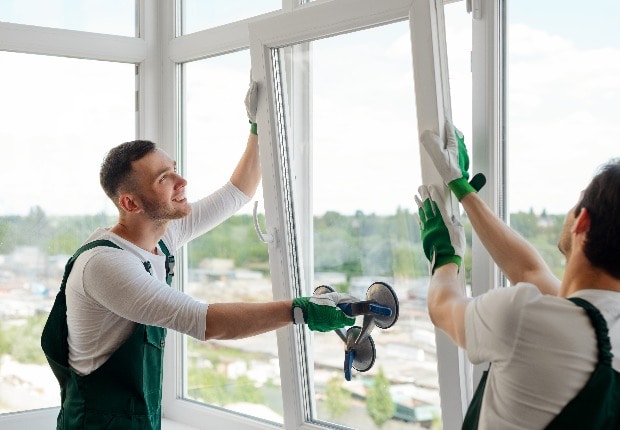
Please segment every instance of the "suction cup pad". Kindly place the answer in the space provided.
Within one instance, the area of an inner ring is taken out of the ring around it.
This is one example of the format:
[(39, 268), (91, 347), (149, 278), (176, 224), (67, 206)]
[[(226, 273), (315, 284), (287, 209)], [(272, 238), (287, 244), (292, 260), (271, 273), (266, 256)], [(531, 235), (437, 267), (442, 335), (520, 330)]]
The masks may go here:
[(373, 315), (376, 326), (382, 329), (387, 329), (396, 323), (399, 313), (399, 303), (396, 294), (391, 286), (383, 282), (374, 282), (369, 288), (367, 292), (367, 300), (376, 302), (378, 304), (390, 308), (392, 311), (391, 315), (387, 316), (381, 315)]
[(313, 295), (325, 294), (326, 293), (335, 292), (335, 290), (330, 286), (322, 285), (314, 289)]
[[(365, 340), (357, 344), (350, 348), (355, 352), (351, 366), (360, 372), (365, 372), (371, 368), (374, 364), (376, 356), (376, 351), (374, 342), (369, 335)], [(347, 331), (347, 344), (350, 345), (354, 343), (362, 329), (358, 326), (352, 326)]]

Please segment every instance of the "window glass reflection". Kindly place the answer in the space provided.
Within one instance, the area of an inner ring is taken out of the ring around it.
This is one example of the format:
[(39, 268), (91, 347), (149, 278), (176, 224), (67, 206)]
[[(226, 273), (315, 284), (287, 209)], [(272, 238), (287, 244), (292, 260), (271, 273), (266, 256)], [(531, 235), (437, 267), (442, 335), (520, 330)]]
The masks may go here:
[(259, 1), (251, 0), (237, 0), (233, 1), (227, 0), (182, 0), (182, 34), (189, 34), (194, 32), (211, 28), (249, 18), (281, 9), (282, 0), (263, 0)]
[[(617, 77), (620, 72), (620, 31), (617, 25), (620, 14), (618, 2), (607, 0), (597, 4), (597, 8), (584, 9), (576, 2), (540, 2), (528, 1), (511, 1), (508, 10), (507, 64), (508, 70), (507, 100), (508, 106), (508, 206), (511, 225), (534, 244), (557, 276), (561, 277), (564, 269), (564, 257), (557, 250), (557, 241), (565, 215), (575, 204), (581, 190), (587, 185), (598, 166), (618, 155), (618, 146), (614, 138), (620, 131), (618, 124), (620, 88)], [(530, 14), (532, 8), (537, 8), (537, 14)], [(556, 14), (560, 7), (563, 13)]]
[(5, 163), (0, 171), (0, 178), (5, 185), (0, 196), (0, 414), (60, 405), (59, 387), (40, 348), (41, 331), (60, 285), (65, 263), (94, 229), (112, 225), (117, 211), (99, 186), (99, 169), (107, 150), (118, 144), (135, 138), (135, 65), (0, 52), (0, 116), (3, 120), (0, 135)]
[[(375, 428), (389, 422), (390, 428), (422, 428), (440, 420), (440, 414), (434, 329), (426, 311), (427, 263), (422, 250), (418, 226), (413, 216), (413, 196), (421, 180), (409, 29), (407, 21), (312, 42), (308, 50), (302, 45), (280, 49), (280, 56), (288, 66), (306, 70), (309, 77), (311, 156), (311, 193), (313, 250), (312, 255), (313, 289), (323, 284), (365, 300), (368, 288), (377, 280), (389, 284), (397, 294), (400, 304), (400, 315), (396, 325), (386, 330), (375, 328), (371, 333), (376, 351), (376, 360), (370, 370), (362, 373), (353, 369), (351, 381), (344, 380), (344, 343), (336, 333), (313, 333), (313, 375), (317, 419), (357, 428)], [(292, 140), (294, 136), (287, 136), (292, 153), (301, 153), (306, 142)], [(288, 55), (293, 49), (296, 53), (309, 52), (308, 56)], [(294, 172), (291, 177), (303, 177), (302, 172)], [(362, 325), (362, 317), (358, 317), (357, 325)]]
[(0, 4), (0, 21), (14, 23), (71, 30), (75, 30), (127, 36), (137, 36), (136, 21), (137, 5), (135, 0), (2, 0)]
[[(249, 50), (185, 64), (186, 173), (188, 198), (193, 201), (209, 194), (226, 183), (245, 148), (250, 129), (244, 104), (244, 100), (250, 77), (250, 61)], [(275, 331), (246, 339), (201, 342), (192, 338), (186, 340), (184, 397), (214, 406), (280, 423), (283, 419), (277, 344)], [(185, 289), (192, 296), (207, 303), (224, 302), (263, 302), (273, 300), (267, 246), (258, 240), (251, 216), (252, 207), (249, 203), (240, 212), (202, 236), (188, 243), (188, 274)], [(263, 190), (259, 187), (255, 197), (260, 198)]]

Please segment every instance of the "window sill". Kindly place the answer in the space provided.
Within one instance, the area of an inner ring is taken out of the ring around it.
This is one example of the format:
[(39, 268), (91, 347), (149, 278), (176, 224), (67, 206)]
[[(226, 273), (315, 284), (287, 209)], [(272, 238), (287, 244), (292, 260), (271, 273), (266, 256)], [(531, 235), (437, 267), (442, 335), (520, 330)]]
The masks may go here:
[(162, 430), (199, 430), (195, 427), (193, 427), (183, 424), (167, 419), (163, 418), (165, 419), (162, 419), (162, 427), (161, 425)]

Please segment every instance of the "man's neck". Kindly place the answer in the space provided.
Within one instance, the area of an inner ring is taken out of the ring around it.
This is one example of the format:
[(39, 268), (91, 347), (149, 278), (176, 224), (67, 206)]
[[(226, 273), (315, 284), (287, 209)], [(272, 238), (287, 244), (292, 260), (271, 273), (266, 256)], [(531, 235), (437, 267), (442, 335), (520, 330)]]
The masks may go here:
[(167, 226), (167, 222), (163, 223), (143, 222), (131, 222), (125, 219), (119, 219), (119, 221), (109, 230), (124, 239), (149, 252), (157, 254), (157, 244), (165, 232)]
[(584, 258), (567, 262), (565, 275), (560, 288), (559, 296), (564, 297), (568, 297), (580, 290), (594, 289), (620, 292), (620, 280), (613, 277), (603, 270), (593, 266), (584, 256)]

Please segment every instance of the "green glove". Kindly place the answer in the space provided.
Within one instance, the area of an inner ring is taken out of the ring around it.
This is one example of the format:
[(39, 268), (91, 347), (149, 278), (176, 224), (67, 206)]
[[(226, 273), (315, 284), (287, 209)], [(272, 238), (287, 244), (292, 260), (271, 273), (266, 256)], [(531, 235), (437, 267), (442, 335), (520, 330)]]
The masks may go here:
[(308, 324), (310, 330), (322, 332), (326, 332), (353, 325), (356, 319), (348, 316), (336, 306), (340, 303), (346, 303), (359, 301), (355, 297), (345, 294), (335, 292), (331, 292), (308, 297), (294, 298), (292, 307), (293, 317), (294, 324)]
[(424, 131), (421, 136), (421, 142), (430, 156), (436, 168), (444, 181), (456, 196), (459, 201), (467, 194), (478, 191), (486, 184), (486, 179), (483, 174), (479, 173), (472, 178), (471, 182), (468, 182), (469, 176), (469, 158), (462, 133), (452, 125), (450, 121), (446, 119), (445, 126), (446, 141), (445, 146), (437, 134), (429, 130)]
[(258, 99), (258, 83), (251, 80), (246, 96), (244, 101), (249, 121), (251, 125), (250, 131), (257, 136), (257, 127), (256, 118)]
[(424, 253), (431, 264), (431, 274), (437, 268), (449, 263), (454, 263), (460, 267), (464, 253), (465, 243), (464, 229), (458, 218), (447, 213), (441, 190), (432, 185), (427, 187), (423, 185), (418, 190), (420, 197), (414, 196), (417, 204)]

